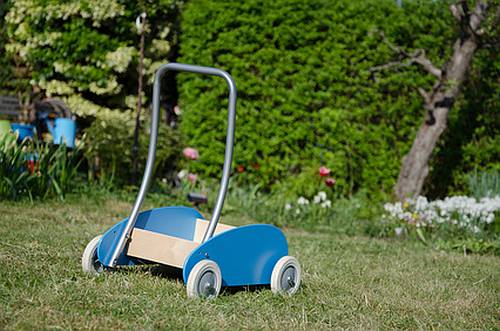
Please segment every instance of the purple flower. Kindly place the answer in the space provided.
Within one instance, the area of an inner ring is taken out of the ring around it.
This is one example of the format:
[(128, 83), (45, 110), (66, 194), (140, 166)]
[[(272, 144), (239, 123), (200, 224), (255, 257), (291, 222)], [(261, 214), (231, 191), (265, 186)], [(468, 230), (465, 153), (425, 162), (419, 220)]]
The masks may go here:
[(329, 187), (331, 187), (335, 185), (336, 181), (334, 178), (330, 177), (325, 180), (325, 184)]

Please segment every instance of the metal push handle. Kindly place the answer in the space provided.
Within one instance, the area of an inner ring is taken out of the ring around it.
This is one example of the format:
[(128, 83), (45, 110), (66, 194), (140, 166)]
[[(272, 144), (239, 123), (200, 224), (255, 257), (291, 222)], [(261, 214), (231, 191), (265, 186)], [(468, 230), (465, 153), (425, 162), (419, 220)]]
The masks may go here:
[(121, 235), (111, 258), (113, 268), (117, 265), (118, 259), (124, 248), (137, 220), (138, 214), (151, 180), (155, 160), (160, 107), (161, 80), (166, 71), (181, 71), (218, 76), (224, 78), (228, 85), (229, 89), (228, 120), (224, 162), (220, 188), (217, 197), (215, 206), (207, 229), (202, 242), (204, 242), (212, 237), (218, 222), (221, 212), (227, 190), (230, 174), (232, 159), (234, 140), (236, 109), (236, 99), (237, 95), (235, 83), (230, 75), (226, 71), (215, 68), (177, 63), (169, 63), (161, 66), (157, 71), (155, 75), (153, 90), (153, 107), (151, 125), (150, 139), (147, 162), (139, 192), (124, 230)]

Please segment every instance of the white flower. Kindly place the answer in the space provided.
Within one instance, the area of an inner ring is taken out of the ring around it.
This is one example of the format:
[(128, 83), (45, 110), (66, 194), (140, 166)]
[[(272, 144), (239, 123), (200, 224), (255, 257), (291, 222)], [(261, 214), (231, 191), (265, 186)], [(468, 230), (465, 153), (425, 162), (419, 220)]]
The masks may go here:
[(326, 208), (330, 208), (331, 206), (331, 201), (329, 200), (324, 201), (322, 204), (321, 202), (321, 207)]
[(292, 209), (292, 205), (288, 203), (286, 204), (285, 205), (285, 210), (289, 210)]
[(474, 226), (471, 228), (472, 232), (477, 234), (481, 232), (481, 230), (478, 226)]
[(185, 178), (188, 173), (187, 170), (182, 170), (177, 174), (177, 178), (181, 179)]
[(394, 229), (395, 231), (396, 236), (400, 236), (403, 235), (404, 231), (404, 228), (402, 227), (398, 227)]
[(324, 191), (320, 191), (314, 196), (313, 201), (314, 203), (318, 204), (322, 202), (327, 200), (327, 196), (325, 192)]
[(296, 209), (295, 212), (295, 214), (298, 214), (296, 215), (300, 214), (300, 209)]
[(301, 205), (305, 205), (309, 204), (309, 200), (307, 200), (307, 199), (303, 197), (299, 197), (297, 201), (298, 204)]

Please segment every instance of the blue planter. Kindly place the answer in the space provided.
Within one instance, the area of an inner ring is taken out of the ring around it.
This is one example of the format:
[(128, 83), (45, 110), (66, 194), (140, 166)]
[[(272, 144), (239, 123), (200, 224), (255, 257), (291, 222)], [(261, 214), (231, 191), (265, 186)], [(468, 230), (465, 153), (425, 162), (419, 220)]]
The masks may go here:
[(18, 141), (22, 141), (26, 138), (33, 138), (34, 134), (33, 128), (35, 128), (31, 125), (29, 125), (17, 123), (12, 123), (11, 126), (13, 132), (18, 134)]

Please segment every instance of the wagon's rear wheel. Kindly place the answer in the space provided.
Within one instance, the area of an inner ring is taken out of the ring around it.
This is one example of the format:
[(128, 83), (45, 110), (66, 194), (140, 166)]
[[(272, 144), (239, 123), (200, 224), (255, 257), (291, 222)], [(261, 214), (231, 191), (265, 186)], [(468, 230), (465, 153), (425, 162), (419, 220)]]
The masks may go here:
[(82, 258), (82, 268), (84, 272), (92, 274), (98, 274), (104, 272), (104, 267), (98, 259), (97, 254), (97, 249), (99, 241), (102, 236), (101, 235), (92, 239), (87, 245), (83, 253)]
[(216, 262), (209, 260), (200, 260), (193, 268), (188, 276), (187, 287), (187, 293), (188, 297), (199, 297), (207, 299), (212, 299), (217, 297), (221, 289), (222, 283), (222, 277), (220, 269)]
[(271, 289), (273, 293), (278, 294), (284, 294), (291, 295), (295, 294), (298, 290), (300, 285), (301, 279), (301, 270), (300, 265), (296, 258), (291, 256), (284, 256), (278, 260), (273, 269), (271, 277)]

